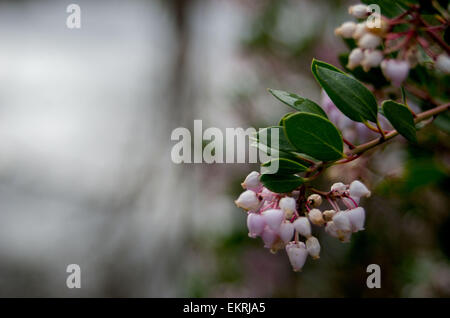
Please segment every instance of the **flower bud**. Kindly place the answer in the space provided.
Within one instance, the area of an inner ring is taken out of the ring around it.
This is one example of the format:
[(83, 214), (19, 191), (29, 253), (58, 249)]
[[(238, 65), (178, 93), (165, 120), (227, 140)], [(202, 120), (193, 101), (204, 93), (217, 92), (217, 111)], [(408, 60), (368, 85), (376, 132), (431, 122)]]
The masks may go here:
[(310, 236), (306, 241), (306, 248), (309, 254), (313, 259), (317, 259), (321, 257), (319, 255), (320, 253), (320, 248), (321, 250), (320, 244), (317, 238), (313, 236)]
[(331, 187), (331, 191), (335, 193), (335, 194), (342, 195), (344, 194), (347, 188), (347, 186), (341, 182), (337, 182), (339, 183), (334, 183)]
[(327, 222), (330, 222), (335, 214), (336, 214), (336, 211), (332, 210), (327, 210), (325, 211), (324, 211), (322, 215), (323, 215), (323, 219)]
[(350, 184), (349, 191), (351, 197), (354, 198), (358, 198), (358, 199), (362, 197), (370, 197), (371, 193), (363, 183), (357, 180), (355, 180)]
[(235, 202), (237, 206), (246, 210), (253, 210), (258, 208), (260, 203), (260, 202), (255, 192), (250, 190), (246, 190), (241, 194)]
[(291, 218), (296, 209), (296, 202), (294, 198), (290, 197), (283, 197), (279, 202), (279, 207), (282, 209), (285, 214), (286, 218)]
[(382, 60), (381, 67), (382, 71), (385, 77), (391, 81), (394, 86), (400, 87), (401, 85), (408, 75), (410, 67), (409, 62), (400, 60), (388, 59)]
[(368, 72), (371, 68), (379, 66), (382, 61), (384, 56), (382, 52), (378, 50), (366, 50), (364, 54), (364, 59), (361, 63), (362, 66), (365, 72)]
[(252, 171), (245, 179), (243, 183), (241, 185), (244, 189), (251, 190), (257, 192), (261, 189), (262, 185), (259, 179), (260, 175), (259, 172), (255, 171)]
[(444, 53), (438, 56), (436, 61), (435, 64), (436, 69), (437, 69), (444, 73), (445, 74), (450, 74), (450, 57)]
[(304, 217), (299, 217), (299, 218), (295, 220), (293, 224), (296, 231), (301, 235), (305, 237), (310, 237), (311, 235), (311, 226), (309, 221), (308, 218)]
[(363, 4), (359, 4), (351, 6), (350, 6), (348, 10), (349, 14), (355, 17), (360, 19), (364, 18), (368, 16), (368, 6)]
[(337, 229), (341, 231), (351, 231), (351, 226), (350, 219), (349, 219), (347, 211), (339, 211), (341, 212), (337, 212), (332, 219)]
[(310, 205), (312, 207), (319, 207), (322, 203), (322, 197), (320, 195), (316, 194), (313, 194), (309, 196), (307, 200), (308, 205)]
[(343, 23), (341, 26), (335, 29), (335, 34), (344, 38), (351, 38), (356, 29), (356, 23), (350, 21)]
[(361, 207), (357, 207), (357, 208), (349, 210), (347, 213), (351, 224), (352, 232), (357, 232), (363, 230), (364, 230), (365, 214), (365, 209)]
[(279, 229), (278, 233), (282, 241), (283, 241), (286, 243), (290, 242), (294, 234), (294, 225), (289, 221), (285, 220), (281, 225)]
[(366, 27), (366, 23), (364, 22), (360, 23), (359, 22), (356, 26), (356, 28), (353, 34), (353, 38), (356, 40), (360, 39), (363, 35), (365, 35), (368, 31)]
[(277, 240), (278, 239), (278, 235), (275, 231), (271, 230), (268, 226), (266, 226), (263, 231), (261, 235), (261, 237), (265, 245), (263, 246), (266, 248), (272, 248), (272, 247)]
[(284, 219), (284, 214), (282, 210), (278, 209), (271, 209), (266, 211), (262, 212), (262, 215), (267, 226), (274, 231), (278, 231), (282, 222)]
[(371, 33), (365, 33), (358, 41), (358, 45), (360, 48), (369, 49), (374, 49), (381, 44), (382, 39), (378, 36)]
[(312, 224), (318, 225), (320, 226), (324, 224), (322, 213), (319, 209), (313, 209), (308, 212), (309, 221), (310, 220)]
[(359, 48), (354, 48), (349, 55), (347, 67), (348, 68), (352, 70), (358, 66), (362, 62), (364, 58), (364, 54), (363, 50)]
[(254, 238), (262, 234), (263, 230), (264, 230), (265, 224), (263, 217), (259, 214), (253, 213), (249, 213), (247, 217), (247, 225), (249, 232), (248, 236)]
[(292, 267), (295, 272), (301, 271), (302, 267), (303, 267), (307, 257), (308, 253), (306, 249), (305, 244), (302, 242), (291, 242), (286, 245), (286, 251), (290, 262)]

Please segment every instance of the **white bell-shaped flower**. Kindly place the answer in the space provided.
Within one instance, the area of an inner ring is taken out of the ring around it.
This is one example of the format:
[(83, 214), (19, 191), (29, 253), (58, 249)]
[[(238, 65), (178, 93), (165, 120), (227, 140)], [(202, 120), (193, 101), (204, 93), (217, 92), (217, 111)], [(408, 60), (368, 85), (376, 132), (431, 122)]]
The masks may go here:
[(260, 177), (260, 173), (256, 171), (252, 171), (245, 179), (243, 183), (241, 184), (243, 188), (257, 192), (261, 189), (262, 185), (262, 184), (259, 179)]
[(368, 6), (363, 4), (358, 4), (356, 5), (350, 6), (348, 10), (349, 14), (357, 18), (361, 19), (367, 17), (369, 12), (368, 11)]
[(370, 197), (371, 193), (365, 185), (361, 182), (357, 180), (354, 180), (350, 185), (349, 192), (351, 197), (353, 198)]
[(309, 254), (313, 259), (317, 259), (320, 258), (320, 251), (321, 249), (320, 244), (317, 238), (313, 236), (310, 236), (306, 241), (306, 248)]
[(311, 226), (309, 221), (307, 217), (300, 217), (296, 219), (293, 224), (296, 231), (301, 235), (305, 237), (310, 237), (311, 235)]
[(237, 206), (246, 210), (254, 210), (258, 208), (260, 203), (260, 202), (255, 192), (250, 190), (247, 190), (242, 193), (241, 194), (235, 202)]
[(249, 213), (247, 217), (247, 225), (249, 232), (248, 236), (254, 238), (262, 234), (263, 231), (265, 226), (265, 222), (263, 217), (259, 214), (253, 213)]
[(364, 52), (361, 48), (354, 48), (349, 55), (348, 61), (347, 68), (351, 69), (351, 70), (355, 68), (359, 65), (360, 65), (364, 58), (365, 57)]
[(265, 245), (263, 246), (266, 248), (267, 248), (271, 249), (278, 239), (279, 238), (277, 233), (269, 228), (270, 227), (266, 226), (265, 227), (261, 235), (261, 237)]
[(365, 216), (365, 212), (364, 208), (360, 207), (357, 207), (357, 208), (349, 210), (347, 213), (349, 220), (350, 220), (352, 232), (357, 232), (363, 230), (364, 230)]
[(437, 57), (435, 64), (436, 69), (437, 69), (445, 74), (450, 74), (450, 58), (447, 54), (443, 53)]
[(373, 34), (374, 33), (365, 33), (358, 41), (358, 45), (360, 48), (367, 49), (374, 49), (380, 45), (382, 41), (381, 37), (378, 36)]
[(339, 211), (341, 212), (337, 212), (332, 219), (337, 229), (341, 231), (351, 231), (351, 225), (349, 217), (347, 211)]
[(283, 220), (285, 219), (283, 211), (279, 209), (272, 209), (262, 212), (262, 215), (267, 226), (274, 231), (278, 231)]
[(353, 38), (356, 40), (360, 39), (362, 36), (368, 33), (368, 30), (365, 22), (361, 22), (356, 25), (356, 28), (353, 34)]
[(382, 71), (385, 77), (391, 81), (394, 86), (400, 87), (401, 85), (408, 75), (410, 69), (410, 65), (408, 61), (402, 60), (386, 59), (382, 61), (381, 66)]
[(346, 21), (348, 22), (344, 22), (342, 25), (335, 29), (335, 34), (344, 38), (351, 38), (353, 35), (355, 31), (357, 26), (356, 23), (355, 23), (351, 21)]
[(294, 213), (296, 210), (296, 201), (294, 198), (290, 197), (283, 197), (279, 202), (279, 206), (283, 211), (285, 214), (286, 218), (291, 218)]
[(345, 192), (347, 188), (347, 187), (344, 183), (340, 182), (336, 183), (334, 183), (331, 187), (331, 191), (339, 195), (343, 195)]
[(328, 221), (326, 225), (325, 230), (328, 234), (334, 237), (338, 238), (338, 230), (336, 226), (333, 221)]
[(372, 68), (379, 66), (382, 61), (384, 57), (383, 53), (379, 50), (366, 50), (364, 53), (364, 58), (361, 64), (365, 72), (366, 71), (367, 72)]
[(278, 233), (282, 241), (283, 241), (286, 243), (290, 242), (294, 234), (294, 224), (289, 221), (285, 220), (280, 226)]
[(290, 262), (292, 267), (295, 272), (301, 271), (301, 270), (305, 263), (308, 255), (308, 252), (304, 243), (302, 242), (291, 242), (286, 245), (286, 251)]

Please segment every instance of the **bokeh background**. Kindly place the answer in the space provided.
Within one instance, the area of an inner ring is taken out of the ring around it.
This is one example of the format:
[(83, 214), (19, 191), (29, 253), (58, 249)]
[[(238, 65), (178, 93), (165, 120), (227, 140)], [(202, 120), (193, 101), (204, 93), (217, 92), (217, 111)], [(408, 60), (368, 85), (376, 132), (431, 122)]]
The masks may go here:
[[(273, 255), (263, 248), (261, 241), (248, 238), (244, 214), (232, 202), (242, 190), (239, 184), (246, 175), (258, 166), (247, 164), (173, 164), (170, 158), (172, 130), (178, 127), (192, 128), (194, 119), (202, 119), (204, 127), (265, 127), (274, 123), (289, 110), (268, 94), (266, 88), (280, 88), (319, 101), (321, 93), (308, 68), (313, 56), (339, 66), (337, 55), (346, 48), (332, 32), (336, 26), (349, 19), (346, 7), (355, 1), (289, 0), (80, 0), (82, 29), (72, 31), (66, 27), (68, 1), (0, 1), (0, 297), (397, 297), (450, 297), (449, 137), (432, 124), (421, 132), (418, 146), (407, 145), (401, 138), (345, 167), (332, 168), (316, 185), (326, 190), (335, 181), (363, 180), (373, 191), (372, 197), (364, 201), (367, 213), (366, 231), (354, 235), (350, 244), (342, 244), (315, 228), (323, 249), (320, 261), (308, 261), (302, 273), (293, 273), (284, 252)], [(371, 263), (380, 264), (382, 272), (382, 289), (368, 289), (366, 267)], [(81, 265), (81, 289), (67, 289), (66, 284), (66, 266), (73, 263)]]

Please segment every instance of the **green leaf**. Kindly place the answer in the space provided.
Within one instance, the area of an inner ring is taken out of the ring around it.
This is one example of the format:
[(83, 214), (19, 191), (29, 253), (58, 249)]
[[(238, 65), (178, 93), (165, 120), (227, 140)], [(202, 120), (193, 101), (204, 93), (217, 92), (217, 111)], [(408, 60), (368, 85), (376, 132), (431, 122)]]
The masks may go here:
[(367, 5), (374, 4), (378, 5), (380, 8), (381, 14), (390, 18), (392, 18), (400, 14), (404, 11), (401, 7), (405, 5), (404, 2), (406, 1), (392, 0), (361, 0), (361, 2), (367, 4)]
[(298, 111), (313, 113), (328, 118), (326, 114), (321, 107), (314, 102), (308, 99), (302, 97), (293, 93), (289, 93), (284, 91), (279, 90), (269, 89), (269, 92), (276, 98), (287, 105), (294, 109)]
[(377, 116), (377, 103), (374, 96), (362, 83), (346, 74), (332, 65), (314, 59), (312, 63), (312, 72), (318, 82), (326, 92), (337, 108), (348, 117), (355, 121), (362, 122), (366, 120), (376, 122)]
[(416, 142), (416, 132), (413, 115), (409, 109), (405, 105), (395, 102), (391, 100), (387, 100), (382, 103), (383, 112), (386, 117), (395, 129), (403, 136), (407, 139), (412, 142)]
[(263, 167), (267, 167), (272, 166), (275, 164), (278, 164), (278, 173), (281, 174), (292, 174), (299, 173), (304, 171), (308, 168), (307, 167), (295, 161), (285, 158), (281, 158), (277, 159), (274, 159), (266, 162), (262, 164)]
[(284, 127), (286, 135), (291, 144), (297, 148), (301, 152), (323, 161), (333, 161), (343, 157), (343, 141), (340, 131), (328, 120), (318, 115), (302, 112), (289, 115), (284, 121)]
[(283, 126), (283, 122), (286, 117), (294, 113), (295, 112), (292, 112), (285, 114), (280, 120), (278, 124), (278, 126)]
[(304, 183), (303, 178), (293, 175), (269, 174), (261, 174), (260, 180), (266, 188), (274, 192), (279, 193), (284, 193), (292, 191)]
[[(296, 151), (296, 149), (288, 140), (285, 135), (283, 127), (279, 126), (272, 126), (259, 130), (256, 135), (256, 140), (265, 145), (271, 148), (283, 151), (288, 152)], [(272, 144), (272, 132), (276, 132), (274, 131), (278, 131), (278, 144)]]

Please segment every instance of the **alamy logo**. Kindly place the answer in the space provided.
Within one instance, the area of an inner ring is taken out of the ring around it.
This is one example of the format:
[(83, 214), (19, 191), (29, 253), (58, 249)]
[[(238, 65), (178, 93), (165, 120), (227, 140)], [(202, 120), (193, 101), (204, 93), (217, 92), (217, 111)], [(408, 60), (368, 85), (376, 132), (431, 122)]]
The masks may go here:
[(71, 14), (67, 17), (66, 22), (66, 26), (70, 29), (80, 29), (81, 27), (81, 9), (79, 5), (75, 4), (69, 4), (71, 5), (67, 6), (66, 12)]
[(366, 271), (367, 273), (371, 273), (367, 278), (366, 283), (367, 287), (371, 289), (376, 288), (381, 288), (381, 269), (379, 265), (375, 264), (370, 264), (369, 266), (368, 264)]
[(246, 129), (240, 128), (226, 128), (224, 133), (218, 128), (214, 127), (210, 127), (203, 131), (202, 120), (194, 120), (194, 134), (193, 138), (190, 130), (183, 127), (179, 127), (173, 130), (171, 136), (171, 141), (179, 141), (172, 147), (171, 154), (172, 162), (177, 164), (186, 163), (260, 163), (268, 162), (262, 168), (261, 172), (267, 174), (273, 174), (277, 172), (279, 167), (279, 151), (278, 153), (279, 145), (280, 132), (278, 128), (259, 129), (258, 131), (252, 127)]
[(79, 265), (77, 264), (71, 264), (67, 266), (66, 272), (71, 274), (67, 277), (66, 283), (67, 287), (71, 289), (76, 288), (81, 288), (81, 269)]

